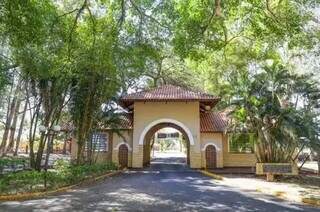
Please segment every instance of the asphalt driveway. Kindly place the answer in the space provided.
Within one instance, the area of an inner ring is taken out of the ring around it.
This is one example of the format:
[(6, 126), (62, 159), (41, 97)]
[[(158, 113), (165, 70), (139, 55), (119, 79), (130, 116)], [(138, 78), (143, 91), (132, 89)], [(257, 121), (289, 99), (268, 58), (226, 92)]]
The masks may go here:
[(179, 161), (168, 165), (163, 163), (168, 161), (159, 159), (151, 167), (143, 170), (131, 170), (119, 176), (117, 176), (95, 185), (87, 187), (82, 187), (66, 193), (41, 199), (18, 202), (19, 201), (6, 202), (0, 203), (0, 211), (106, 211), (159, 211), (163, 212), (174, 211), (280, 211), (320, 211), (319, 209), (287, 202), (257, 193), (248, 191), (241, 191), (227, 187), (218, 185), (211, 178), (207, 177), (196, 171), (188, 169), (186, 166), (179, 164)]

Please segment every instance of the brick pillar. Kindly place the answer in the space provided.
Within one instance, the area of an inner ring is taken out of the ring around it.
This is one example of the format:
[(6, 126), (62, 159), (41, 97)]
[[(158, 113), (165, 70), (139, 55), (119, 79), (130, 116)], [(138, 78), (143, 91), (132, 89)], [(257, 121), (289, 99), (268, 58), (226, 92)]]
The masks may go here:
[(118, 150), (113, 150), (112, 155), (112, 162), (118, 165), (119, 164), (118, 157)]
[(129, 151), (128, 154), (128, 167), (132, 167), (132, 151)]
[(143, 145), (139, 145), (138, 148), (134, 149), (133, 148), (132, 157), (132, 167), (135, 168), (142, 168), (143, 166)]
[(206, 168), (206, 162), (205, 151), (201, 151), (201, 168)]
[(190, 167), (193, 168), (201, 168), (201, 154), (200, 149), (196, 146), (190, 146)]

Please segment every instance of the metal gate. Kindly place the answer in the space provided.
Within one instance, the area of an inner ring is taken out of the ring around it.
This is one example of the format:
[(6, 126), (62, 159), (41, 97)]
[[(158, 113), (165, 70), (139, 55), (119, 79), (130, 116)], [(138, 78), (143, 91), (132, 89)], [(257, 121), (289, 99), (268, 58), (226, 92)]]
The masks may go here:
[(215, 168), (216, 168), (216, 150), (215, 146), (211, 145), (210, 145), (208, 146), (207, 146), (205, 151), (206, 159), (206, 168), (210, 169)]
[(128, 148), (125, 144), (121, 144), (123, 145), (120, 145), (118, 154), (119, 164), (121, 168), (127, 167), (128, 165)]

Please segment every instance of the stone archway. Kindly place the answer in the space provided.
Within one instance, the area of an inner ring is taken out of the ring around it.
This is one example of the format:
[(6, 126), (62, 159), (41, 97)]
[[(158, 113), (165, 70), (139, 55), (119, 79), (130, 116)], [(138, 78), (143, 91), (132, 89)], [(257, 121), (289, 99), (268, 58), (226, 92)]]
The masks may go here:
[(188, 137), (190, 145), (194, 145), (195, 144), (191, 131), (182, 123), (174, 119), (171, 119), (165, 118), (163, 119), (159, 119), (152, 122), (146, 126), (140, 135), (139, 140), (139, 145), (143, 145), (144, 144), (144, 140), (146, 135), (150, 129), (159, 124), (163, 123), (167, 123), (172, 124), (182, 129)]
[(141, 134), (139, 142), (139, 145), (143, 145), (143, 166), (148, 166), (150, 163), (151, 157), (150, 159), (151, 147), (150, 142), (153, 135), (160, 129), (168, 127), (173, 128), (179, 131), (183, 135), (183, 139), (185, 140), (187, 148), (186, 158), (186, 162), (189, 166), (190, 164), (190, 145), (193, 145), (194, 143), (192, 135), (190, 131), (186, 126), (181, 123), (174, 120), (173, 121), (168, 119), (162, 119), (155, 121), (148, 125)]

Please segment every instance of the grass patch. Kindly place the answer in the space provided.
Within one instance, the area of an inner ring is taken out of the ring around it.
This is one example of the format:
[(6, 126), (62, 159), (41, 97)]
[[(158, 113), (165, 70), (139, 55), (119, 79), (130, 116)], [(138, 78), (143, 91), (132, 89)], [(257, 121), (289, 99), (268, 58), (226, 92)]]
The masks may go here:
[[(83, 181), (83, 180), (101, 175), (117, 169), (117, 166), (113, 163), (104, 163), (88, 165), (72, 166), (63, 161), (58, 161), (55, 165), (54, 169), (47, 172), (42, 171), (40, 172), (32, 170), (28, 171), (23, 171), (15, 173), (11, 173), (3, 176), (0, 179), (0, 195), (6, 195), (22, 193), (35, 192), (48, 191), (56, 189), (61, 187), (71, 185)], [(48, 185), (45, 188), (45, 179)]]
[(21, 168), (25, 169), (25, 168), (29, 167), (29, 162), (28, 158), (24, 157), (11, 157), (7, 156), (7, 157), (0, 158), (0, 174), (2, 174), (2, 173), (5, 168), (11, 168), (14, 172), (16, 168)]

